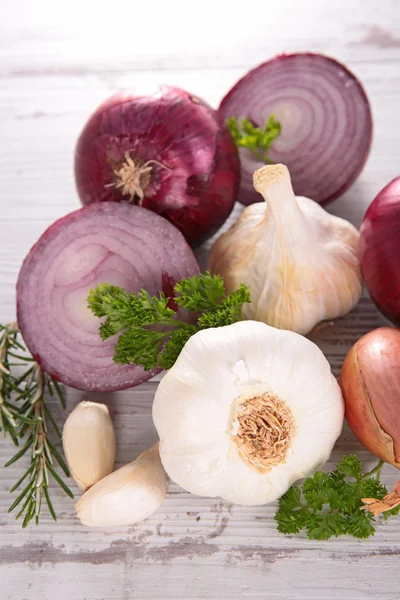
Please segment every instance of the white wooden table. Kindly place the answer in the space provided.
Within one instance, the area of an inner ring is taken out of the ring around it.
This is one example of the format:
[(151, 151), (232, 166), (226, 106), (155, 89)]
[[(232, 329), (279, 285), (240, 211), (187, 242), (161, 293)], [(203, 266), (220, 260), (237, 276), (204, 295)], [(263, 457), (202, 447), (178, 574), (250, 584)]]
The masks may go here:
[[(23, 257), (48, 224), (79, 206), (73, 179), (72, 163), (75, 140), (85, 120), (96, 105), (119, 88), (141, 89), (161, 82), (182, 86), (216, 105), (228, 88), (249, 68), (282, 50), (309, 50), (325, 52), (347, 63), (361, 78), (372, 101), (376, 133), (371, 156), (358, 182), (339, 200), (329, 206), (329, 210), (359, 225), (368, 203), (385, 184), (400, 173), (400, 5), (398, 0), (281, 0), (274, 2), (248, 0), (239, 4), (223, 1), (117, 2), (2, 0), (0, 26), (0, 321), (14, 318), (14, 284)], [(275, 532), (274, 505), (254, 508), (231, 506), (223, 501), (193, 497), (171, 484), (167, 500), (152, 518), (136, 526), (105, 531), (85, 529), (75, 517), (73, 503), (57, 489), (51, 490), (59, 520), (57, 524), (44, 517), (39, 528), (30, 527), (23, 532), (6, 511), (11, 501), (8, 491), (22, 466), (0, 471), (0, 600), (109, 600), (170, 599), (349, 600), (399, 600), (400, 519), (379, 524), (375, 537), (364, 541), (342, 538), (325, 542), (311, 542), (301, 536), (285, 537)], [(152, 381), (136, 389), (106, 396), (117, 429), (119, 465), (131, 460), (157, 439), (151, 419), (151, 403), (158, 381)], [(349, 346), (363, 333), (385, 322), (365, 296), (353, 313), (313, 336), (330, 360), (336, 375)], [(368, 466), (374, 461), (346, 428), (332, 456), (331, 467), (345, 452), (358, 452)], [(8, 440), (0, 440), (0, 459), (3, 464), (14, 450)], [(397, 471), (386, 466), (383, 474), (389, 487), (396, 481)], [(83, 395), (68, 389), (68, 409), (72, 408)]]

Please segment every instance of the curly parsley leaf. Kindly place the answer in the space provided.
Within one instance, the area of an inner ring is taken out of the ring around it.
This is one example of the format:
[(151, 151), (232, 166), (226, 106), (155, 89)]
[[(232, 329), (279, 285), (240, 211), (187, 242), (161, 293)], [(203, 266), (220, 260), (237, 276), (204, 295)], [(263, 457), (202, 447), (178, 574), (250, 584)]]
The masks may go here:
[(300, 487), (292, 486), (279, 501), (279, 510), (276, 515), (275, 518), (278, 524), (278, 529), (281, 533), (288, 534), (298, 533), (304, 528), (307, 522), (308, 514), (307, 507), (302, 503)]
[(281, 132), (281, 125), (272, 114), (263, 127), (256, 127), (248, 118), (244, 118), (239, 122), (236, 116), (227, 119), (227, 123), (235, 142), (238, 147), (243, 147), (249, 149), (258, 158), (267, 164), (271, 164), (268, 154), (272, 144)]
[(363, 497), (374, 498), (381, 500), (388, 494), (387, 488), (377, 479), (373, 478), (369, 478), (364, 481), (363, 488), (363, 493), (364, 493)]
[(186, 343), (198, 329), (184, 328), (180, 329), (178, 328), (172, 333), (170, 338), (157, 358), (157, 363), (159, 367), (166, 370), (172, 367), (177, 359), (182, 349)]
[(329, 478), (329, 474), (322, 472), (316, 472), (314, 476), (305, 480), (303, 486), (303, 493), (305, 500), (309, 507), (316, 511), (321, 510), (324, 504), (328, 503), (330, 498), (329, 497), (331, 490), (328, 484)]
[[(375, 518), (369, 510), (362, 510), (363, 504), (362, 498), (375, 498), (381, 501), (388, 493), (386, 487), (380, 482), (379, 477), (382, 461), (372, 471), (364, 474), (359, 458), (355, 455), (348, 455), (343, 458), (337, 466), (335, 470), (329, 473), (318, 471), (312, 476), (305, 479), (301, 487), (293, 486), (279, 499), (279, 507), (275, 517), (279, 532), (286, 534), (293, 534), (305, 530), (308, 539), (325, 540), (342, 535), (347, 535), (362, 539), (369, 537), (375, 533)], [(385, 519), (400, 512), (399, 506), (382, 514)]]
[(176, 303), (180, 306), (190, 311), (202, 311), (213, 310), (219, 303), (225, 295), (224, 281), (222, 277), (218, 275), (212, 276), (209, 271), (199, 276), (195, 275), (190, 278), (182, 279), (176, 284), (174, 289), (178, 295), (175, 299)]
[[(223, 278), (218, 275), (212, 276), (209, 271), (201, 275), (183, 279), (171, 287), (174, 296), (172, 304), (170, 295), (160, 292), (158, 296), (151, 296), (143, 289), (137, 294), (127, 292), (121, 288), (106, 283), (98, 285), (96, 289), (89, 291), (88, 304), (94, 315), (105, 318), (98, 331), (103, 340), (120, 333), (114, 352), (114, 361), (121, 364), (135, 363), (149, 370), (158, 367), (169, 369), (175, 362), (188, 339), (198, 331), (202, 329), (225, 326), (241, 320), (243, 303), (251, 301), (248, 288), (243, 284), (226, 296)], [(176, 312), (171, 305), (194, 313), (192, 324), (180, 321), (176, 317)]]
[(361, 463), (359, 459), (356, 455), (348, 455), (343, 458), (337, 466), (336, 471), (338, 476), (348, 477), (352, 477), (358, 479), (361, 475), (362, 471), (362, 467)]
[(161, 350), (165, 336), (164, 332), (159, 332), (143, 328), (136, 326), (132, 326), (121, 334), (115, 347), (114, 356), (114, 361), (121, 364), (127, 364), (134, 363), (143, 366), (145, 370), (150, 370), (157, 366), (158, 355)]
[(327, 540), (331, 538), (340, 536), (343, 532), (345, 528), (345, 518), (339, 513), (332, 512), (330, 513), (313, 513), (309, 515), (306, 526), (307, 536), (309, 539), (322, 540)]
[(371, 514), (367, 511), (361, 511), (359, 508), (355, 513), (351, 514), (346, 517), (346, 526), (344, 532), (344, 534), (358, 538), (365, 539), (375, 534), (375, 528), (373, 524), (374, 520)]

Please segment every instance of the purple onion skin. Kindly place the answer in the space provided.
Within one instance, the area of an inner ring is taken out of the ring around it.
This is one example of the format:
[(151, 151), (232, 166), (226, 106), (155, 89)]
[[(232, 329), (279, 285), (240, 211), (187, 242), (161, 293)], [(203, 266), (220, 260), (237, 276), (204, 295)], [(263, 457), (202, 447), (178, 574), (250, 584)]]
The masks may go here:
[(370, 296), (382, 314), (396, 325), (400, 327), (400, 177), (397, 177), (388, 184), (376, 197), (367, 210), (360, 229), (360, 256), (362, 273)]
[[(282, 132), (272, 145), (269, 155), (272, 162), (285, 164), (290, 170), (293, 187), (296, 195), (309, 197), (323, 206), (343, 195), (359, 176), (368, 158), (372, 142), (373, 126), (370, 104), (362, 84), (347, 67), (331, 57), (315, 53), (282, 53), (254, 68), (236, 83), (221, 101), (218, 111), (224, 120), (234, 116), (238, 118), (246, 116), (257, 126), (263, 126), (267, 118), (273, 113), (282, 124)], [(293, 147), (293, 132), (286, 127), (286, 114), (297, 100), (299, 112), (304, 104), (304, 98), (300, 101), (298, 96), (308, 87), (320, 109), (326, 112), (325, 121), (332, 132), (328, 134), (325, 125), (321, 131), (315, 129), (315, 115), (302, 119), (301, 128), (309, 119), (309, 127), (306, 131), (301, 142)], [(263, 200), (252, 187), (252, 173), (264, 164), (245, 149), (239, 149), (242, 163), (241, 182), (238, 199), (244, 206)], [(331, 112), (329, 89), (323, 90), (319, 82), (315, 82), (310, 78), (320, 76), (328, 82), (331, 77), (343, 97), (347, 99), (344, 113), (346, 117), (353, 112), (353, 118), (347, 120), (342, 139), (338, 139), (338, 115)], [(251, 109), (258, 95), (254, 85), (260, 86), (271, 77), (271, 86), (266, 85), (262, 102), (262, 120), (257, 109)], [(291, 77), (286, 96), (279, 98), (279, 91), (284, 77)], [(358, 120), (362, 114), (363, 126), (358, 130), (359, 140), (354, 143)], [(281, 114), (276, 110), (283, 98), (288, 103)], [(352, 92), (358, 107), (348, 105)], [(335, 152), (328, 161), (330, 150), (336, 140)], [(326, 99), (320, 101), (322, 92)], [(286, 148), (285, 130), (288, 136)]]
[(112, 184), (116, 181), (114, 171), (123, 162), (126, 152), (133, 158), (143, 163), (153, 161), (150, 179), (144, 191), (145, 196), (140, 205), (163, 216), (177, 227), (191, 246), (197, 246), (217, 231), (229, 216), (237, 196), (240, 180), (240, 167), (237, 149), (228, 127), (215, 111), (202, 100), (180, 89), (163, 86), (160, 94), (152, 96), (129, 96), (117, 95), (104, 102), (88, 120), (77, 142), (75, 157), (75, 176), (78, 193), (83, 205), (105, 201), (128, 201), (139, 203), (137, 195), (133, 200)]
[(170, 299), (167, 305), (177, 312), (177, 319), (193, 323), (193, 315), (178, 307), (174, 299), (173, 285), (182, 278), (191, 276), (200, 272), (196, 258), (180, 232), (165, 219), (141, 207), (106, 202), (88, 206), (75, 211), (58, 220), (48, 228), (30, 250), (21, 267), (17, 283), (17, 320), (27, 348), (43, 370), (66, 385), (85, 391), (108, 392), (134, 387), (146, 381), (161, 371), (158, 367), (148, 371), (134, 364), (120, 365), (113, 361), (116, 338), (101, 341), (98, 331), (100, 320), (93, 316), (87, 306), (87, 293), (101, 283), (106, 282), (136, 293), (143, 288), (152, 296), (162, 290)]

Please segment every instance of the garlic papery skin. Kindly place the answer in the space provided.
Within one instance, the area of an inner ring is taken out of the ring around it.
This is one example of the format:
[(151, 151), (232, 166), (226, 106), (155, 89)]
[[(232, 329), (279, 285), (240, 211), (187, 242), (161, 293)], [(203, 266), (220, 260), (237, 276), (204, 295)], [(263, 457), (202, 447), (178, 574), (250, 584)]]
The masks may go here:
[(90, 527), (110, 527), (131, 525), (149, 517), (158, 509), (165, 497), (167, 489), (167, 483), (165, 473), (161, 463), (157, 444), (150, 449), (144, 452), (134, 461), (120, 468), (100, 481), (84, 494), (76, 504), (77, 515), (83, 524)]
[(174, 365), (165, 375), (158, 386), (153, 406), (153, 419), (160, 438), (160, 455), (164, 468), (172, 480), (191, 493), (211, 497), (219, 496), (230, 502), (245, 505), (261, 505), (277, 499), (298, 479), (307, 476), (322, 466), (330, 456), (334, 444), (343, 427), (344, 403), (339, 386), (324, 355), (316, 345), (305, 337), (289, 331), (280, 330), (256, 321), (242, 321), (232, 325), (199, 331), (189, 339)]
[(68, 417), (64, 425), (62, 441), (65, 455), (71, 474), (79, 488), (85, 491), (112, 472), (114, 467), (115, 460), (116, 446), (114, 430), (107, 406), (103, 404), (87, 401), (82, 401), (75, 408)]
[(356, 305), (362, 292), (362, 280), (358, 255), (359, 233), (355, 227), (343, 219), (330, 215), (319, 204), (307, 198), (294, 196), (289, 172), (286, 166), (278, 164), (264, 167), (254, 173), (254, 188), (263, 195), (266, 203), (256, 203), (245, 208), (235, 224), (217, 239), (212, 248), (209, 260), (211, 273), (223, 275), (227, 293), (234, 291), (241, 282), (247, 284), (250, 289), (252, 302), (243, 306), (243, 318), (261, 321), (281, 329), (287, 329), (306, 335), (321, 321), (334, 319), (344, 315)]

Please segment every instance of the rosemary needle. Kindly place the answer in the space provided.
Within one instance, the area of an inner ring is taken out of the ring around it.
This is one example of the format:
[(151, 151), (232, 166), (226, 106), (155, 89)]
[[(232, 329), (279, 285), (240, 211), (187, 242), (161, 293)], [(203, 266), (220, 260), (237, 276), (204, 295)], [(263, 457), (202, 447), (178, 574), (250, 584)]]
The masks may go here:
[[(8, 512), (12, 512), (18, 505), (19, 509), (15, 519), (23, 518), (21, 527), (25, 528), (33, 519), (38, 524), (44, 499), (53, 519), (56, 520), (56, 514), (49, 493), (50, 475), (67, 495), (73, 498), (73, 494), (55, 469), (55, 462), (60, 466), (65, 476), (69, 476), (68, 468), (60, 453), (49, 437), (47, 421), (51, 424), (56, 436), (61, 440), (61, 433), (45, 400), (45, 392), (58, 397), (63, 408), (65, 403), (60, 386), (54, 379), (42, 371), (39, 365), (29, 356), (22, 342), (19, 338), (20, 334), (16, 324), (0, 325), (0, 425), (4, 438), (8, 434), (17, 447), (20, 439), (24, 438), (24, 445), (4, 466), (10, 466), (29, 453), (30, 464), (9, 492), (14, 492), (23, 484), (25, 485), (10, 507)], [(13, 373), (14, 368), (24, 372), (17, 375)]]

